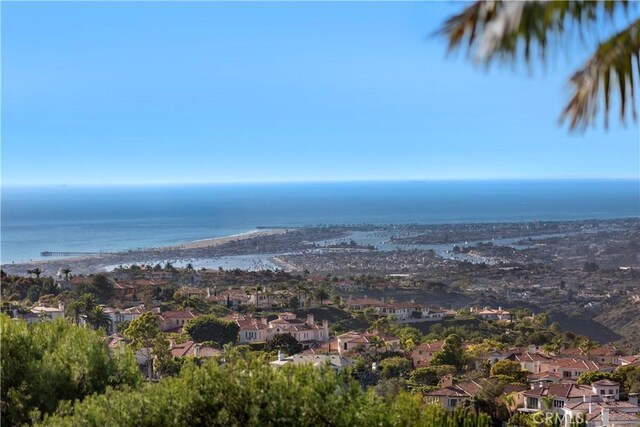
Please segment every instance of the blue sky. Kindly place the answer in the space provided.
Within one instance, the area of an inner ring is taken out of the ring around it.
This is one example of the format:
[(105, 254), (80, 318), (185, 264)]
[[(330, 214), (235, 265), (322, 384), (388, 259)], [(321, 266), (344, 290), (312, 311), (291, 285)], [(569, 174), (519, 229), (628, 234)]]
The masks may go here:
[(480, 69), (459, 55), (446, 56), (444, 39), (429, 36), (449, 15), (463, 8), (463, 3), (150, 3), (82, 3), (2, 3), (2, 185), (57, 184), (114, 184), (431, 179), (639, 178), (640, 174), (639, 130), (636, 123), (622, 127), (615, 119), (606, 133), (601, 125), (582, 134), (571, 134), (557, 122), (568, 95), (567, 79), (587, 53), (582, 51), (566, 61), (562, 55), (545, 69), (537, 67), (532, 74), (523, 67)]

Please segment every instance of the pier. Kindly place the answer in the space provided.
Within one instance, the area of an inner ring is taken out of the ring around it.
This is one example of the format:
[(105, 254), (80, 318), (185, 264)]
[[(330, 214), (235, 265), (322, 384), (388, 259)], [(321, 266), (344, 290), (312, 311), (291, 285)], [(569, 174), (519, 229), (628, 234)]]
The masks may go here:
[(42, 257), (65, 257), (78, 256), (99, 255), (114, 255), (119, 253), (117, 252), (70, 252), (48, 251), (44, 251), (40, 253)]

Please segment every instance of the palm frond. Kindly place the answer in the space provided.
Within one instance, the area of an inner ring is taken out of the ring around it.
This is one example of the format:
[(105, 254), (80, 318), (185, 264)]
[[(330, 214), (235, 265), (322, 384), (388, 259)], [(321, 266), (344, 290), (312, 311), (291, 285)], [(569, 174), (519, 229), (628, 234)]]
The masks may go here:
[(617, 84), (619, 92), (620, 104), (620, 119), (624, 123), (627, 113), (627, 104), (631, 104), (632, 117), (635, 121), (637, 117), (634, 86), (640, 73), (640, 18), (625, 29), (619, 32), (598, 46), (595, 53), (580, 70), (572, 76), (573, 94), (562, 114), (562, 119), (569, 119), (569, 125), (571, 129), (584, 128), (595, 119), (598, 110), (601, 97), (604, 101), (604, 112), (605, 126), (608, 126), (608, 116), (612, 87)]
[(613, 20), (617, 10), (627, 10), (629, 5), (628, 0), (614, 1), (542, 1), (538, 0), (520, 1), (493, 0), (495, 1), (477, 1), (457, 15), (449, 18), (437, 32), (447, 38), (449, 51), (464, 48), (470, 53), (475, 52), (475, 59), (481, 62), (489, 62), (496, 59), (507, 61), (517, 60), (521, 55), (528, 63), (532, 58), (532, 53), (536, 50), (543, 60), (546, 56), (548, 47), (559, 42), (564, 34), (571, 30), (580, 32), (583, 37), (595, 24), (604, 20)]
[[(446, 21), (437, 33), (447, 38), (449, 51), (461, 49), (474, 54), (476, 60), (487, 64), (494, 61), (510, 62), (522, 59), (529, 64), (536, 52), (544, 62), (549, 46), (560, 46), (567, 33), (577, 31), (582, 39), (605, 21), (613, 22), (620, 12), (628, 13), (630, 3), (626, 1), (579, 1), (575, 0), (555, 1), (530, 0), (525, 1), (494, 0), (490, 1), (477, 1)], [(598, 45), (594, 54), (571, 78), (573, 93), (561, 116), (562, 121), (568, 119), (570, 129), (584, 128), (595, 120), (602, 98), (605, 122), (607, 128), (613, 88), (617, 86), (620, 99), (620, 116), (623, 123), (630, 107), (633, 119), (637, 120), (635, 100), (635, 87), (640, 77), (640, 20), (635, 20), (629, 26)]]

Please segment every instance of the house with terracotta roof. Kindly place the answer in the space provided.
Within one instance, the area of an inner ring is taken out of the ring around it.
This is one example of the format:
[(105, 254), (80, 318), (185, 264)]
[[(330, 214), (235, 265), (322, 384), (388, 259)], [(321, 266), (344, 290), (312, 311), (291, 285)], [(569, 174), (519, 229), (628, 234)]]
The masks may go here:
[(628, 401), (619, 401), (619, 394), (620, 384), (607, 379), (594, 382), (590, 385), (578, 385), (570, 383), (553, 384), (546, 386), (535, 386), (530, 390), (523, 392), (525, 403), (524, 407), (518, 410), (525, 412), (534, 412), (543, 411), (557, 414), (562, 417), (565, 426), (569, 426), (572, 419), (585, 419), (588, 427), (631, 426), (640, 426), (638, 415), (640, 411), (637, 394), (631, 394)]
[(111, 321), (108, 333), (113, 333), (115, 329), (115, 325), (120, 322), (127, 321), (131, 321), (137, 318), (144, 313), (148, 311), (151, 311), (155, 313), (159, 313), (159, 309), (157, 308), (150, 310), (148, 310), (143, 304), (138, 306), (125, 309), (120, 309), (104, 306), (103, 309), (104, 313), (108, 315)]
[(170, 349), (171, 353), (174, 358), (191, 357), (212, 357), (219, 356), (222, 352), (219, 350), (212, 347), (203, 345), (192, 341), (186, 341), (185, 343), (177, 344), (173, 339), (170, 344)]
[(182, 328), (188, 321), (197, 317), (198, 315), (189, 310), (185, 310), (181, 311), (169, 311), (156, 314), (160, 322), (160, 330), (164, 332), (179, 332)]
[(552, 373), (557, 373), (561, 376), (563, 381), (576, 381), (581, 374), (592, 371), (607, 372), (612, 372), (616, 369), (616, 365), (611, 365), (594, 362), (589, 360), (585, 360), (572, 358), (557, 358), (550, 362), (549, 361), (547, 372)]
[(552, 412), (562, 414), (562, 410), (565, 406), (586, 401), (590, 401), (596, 398), (597, 394), (591, 386), (571, 383), (553, 383), (547, 385), (537, 384), (532, 386), (532, 388), (523, 392), (524, 400), (524, 407), (519, 409), (521, 412), (536, 412), (541, 411)]
[(239, 343), (243, 344), (255, 342), (267, 342), (267, 330), (269, 326), (266, 318), (257, 318), (250, 315), (242, 315), (235, 313), (224, 317), (223, 319), (228, 321), (235, 322), (239, 327)]
[(417, 346), (412, 350), (411, 358), (413, 362), (413, 366), (416, 368), (429, 366), (431, 360), (434, 354), (442, 349), (443, 343), (444, 345), (444, 340), (440, 340), (435, 342), (429, 343), (424, 343)]
[(520, 363), (522, 371), (523, 369), (533, 374), (548, 373), (550, 365), (555, 361), (554, 358), (546, 354), (534, 350), (520, 353), (515, 353), (510, 359)]
[(587, 422), (587, 427), (640, 427), (640, 420), (637, 412), (629, 412), (615, 408), (611, 408), (607, 405), (597, 404), (592, 408), (592, 412), (585, 413), (585, 417)]
[(619, 359), (622, 355), (621, 351), (611, 343), (609, 343), (602, 346), (589, 350), (578, 348), (574, 348), (563, 350), (558, 353), (559, 357), (574, 358), (588, 360), (599, 363), (615, 365), (621, 365)]
[(292, 313), (286, 312), (279, 314), (277, 319), (268, 322), (267, 337), (267, 341), (271, 340), (275, 335), (289, 333), (297, 340), (302, 343), (321, 342), (325, 342), (329, 340), (329, 329), (327, 320), (323, 320), (320, 324), (316, 323), (313, 314), (308, 314), (307, 319), (299, 319)]
[(216, 303), (216, 304), (224, 306), (231, 309), (237, 309), (238, 305), (243, 305), (248, 303), (249, 297), (243, 290), (230, 287), (226, 290), (218, 292), (214, 286), (213, 292), (210, 288), (205, 299), (208, 302)]
[(116, 282), (113, 284), (114, 296), (116, 299), (125, 300), (134, 300), (136, 297), (136, 288), (134, 285), (124, 282)]
[(476, 314), (481, 318), (486, 320), (501, 321), (511, 321), (511, 313), (508, 311), (502, 309), (502, 307), (498, 307), (498, 309), (493, 309), (486, 307), (482, 310), (478, 310), (472, 311)]
[[(400, 348), (400, 341), (397, 337), (389, 335), (382, 335), (375, 332), (361, 332), (351, 331), (337, 337), (338, 351), (341, 354), (361, 348), (366, 351), (374, 350), (381, 353), (391, 351), (398, 351)], [(375, 341), (379, 341), (382, 345), (379, 347), (375, 347)]]
[(277, 319), (268, 322), (266, 318), (258, 318), (251, 316), (244, 316), (236, 313), (225, 317), (225, 320), (236, 322), (240, 328), (239, 337), (239, 343), (264, 342), (272, 340), (276, 335), (289, 333), (298, 341), (308, 346), (313, 343), (322, 343), (328, 341), (330, 337), (329, 335), (328, 320), (323, 320), (319, 325), (315, 320), (313, 314), (309, 314), (306, 319), (298, 319), (294, 313), (287, 312), (279, 314)]
[(111, 321), (109, 326), (106, 333), (114, 333), (117, 323), (125, 321), (130, 321), (134, 320), (140, 316), (144, 313), (150, 311), (157, 314), (160, 313), (159, 308), (153, 308), (149, 310), (142, 304), (135, 307), (131, 307), (126, 309), (122, 309), (114, 308), (106, 306), (102, 306), (105, 314), (108, 315)]
[(621, 366), (631, 365), (634, 366), (640, 366), (640, 354), (636, 354), (638, 355), (624, 356), (619, 357), (619, 361)]
[(452, 410), (463, 404), (463, 402), (471, 398), (477, 394), (482, 387), (482, 382), (487, 380), (472, 380), (464, 381), (454, 384), (453, 378), (451, 375), (447, 375), (442, 378), (439, 389), (426, 393), (424, 398), (426, 403), (431, 404), (439, 404), (447, 409)]
[[(269, 289), (258, 292), (255, 291), (248, 296), (247, 303), (255, 305), (257, 307), (265, 308), (282, 307), (287, 306), (290, 298), (294, 297), (298, 298), (297, 294), (287, 289), (281, 290), (273, 290)], [(302, 299), (301, 304), (305, 301), (304, 297), (301, 294), (300, 298)]]
[(199, 288), (183, 286), (179, 288), (176, 292), (176, 294), (187, 297), (194, 297), (203, 299), (210, 295), (210, 288), (202, 289), (204, 288)]
[(409, 302), (393, 302), (374, 307), (378, 315), (382, 317), (391, 317), (395, 322), (402, 323), (413, 323), (429, 321), (438, 321), (453, 314), (448, 310), (432, 308), (424, 304), (416, 303), (413, 299)]

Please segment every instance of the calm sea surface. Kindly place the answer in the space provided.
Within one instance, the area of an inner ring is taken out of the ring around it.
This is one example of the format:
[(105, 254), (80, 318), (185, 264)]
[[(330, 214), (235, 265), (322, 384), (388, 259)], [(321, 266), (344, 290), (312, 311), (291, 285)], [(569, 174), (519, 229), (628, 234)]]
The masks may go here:
[(395, 182), (300, 184), (193, 185), (187, 186), (2, 188), (1, 263), (39, 259), (41, 251), (111, 251), (169, 245), (188, 241), (248, 232), (259, 226), (296, 226), (326, 224), (363, 224), (506, 222), (540, 220), (601, 219), (640, 216), (640, 186), (637, 180), (581, 181), (486, 181), (464, 182)]

